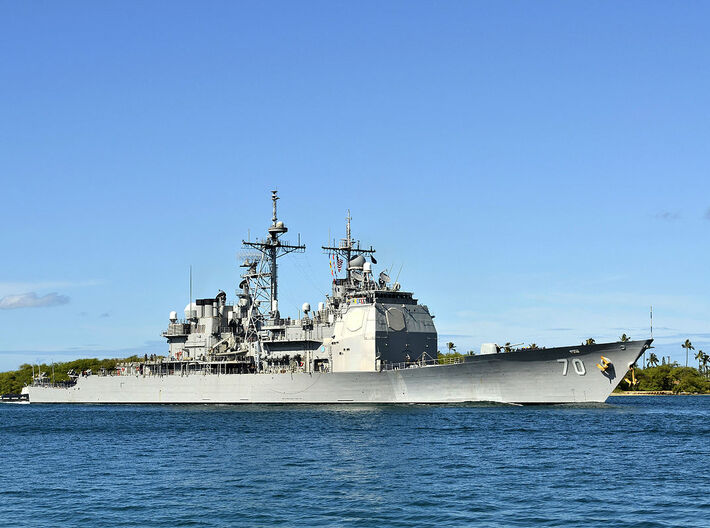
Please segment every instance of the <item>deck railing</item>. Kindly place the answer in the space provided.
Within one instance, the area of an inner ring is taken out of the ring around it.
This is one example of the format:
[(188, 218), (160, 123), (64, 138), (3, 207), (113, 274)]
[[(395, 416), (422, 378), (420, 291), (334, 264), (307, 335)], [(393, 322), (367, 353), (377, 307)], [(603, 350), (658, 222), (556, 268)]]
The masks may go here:
[[(70, 388), (75, 385), (78, 377), (97, 376), (101, 377), (110, 376), (141, 376), (146, 377), (210, 375), (227, 375), (236, 374), (233, 364), (230, 372), (227, 366), (230, 362), (219, 362), (201, 363), (181, 362), (177, 369), (173, 363), (145, 363), (141, 367), (134, 364), (118, 364), (116, 369), (102, 369), (98, 372), (91, 372), (83, 373), (67, 381), (52, 382), (49, 378), (35, 379), (30, 384), (34, 386), (49, 386)], [(465, 361), (464, 357), (444, 357), (436, 359), (432, 358), (423, 360), (382, 364), (380, 370), (385, 371), (410, 369), (459, 364)], [(291, 365), (273, 365), (264, 369), (261, 373), (288, 373), (305, 372), (304, 367)], [(322, 372), (327, 372), (331, 370), (326, 367), (318, 370)]]
[(382, 365), (382, 370), (396, 370), (412, 368), (428, 367), (440, 365), (447, 365), (463, 363), (465, 358), (461, 357), (443, 357), (436, 359), (434, 358), (422, 360), (394, 363), (387, 363)]

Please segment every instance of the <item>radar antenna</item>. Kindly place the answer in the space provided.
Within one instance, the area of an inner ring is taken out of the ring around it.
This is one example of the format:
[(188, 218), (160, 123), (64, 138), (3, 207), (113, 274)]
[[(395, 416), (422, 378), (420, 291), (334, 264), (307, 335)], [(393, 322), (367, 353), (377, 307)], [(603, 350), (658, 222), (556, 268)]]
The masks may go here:
[[(273, 213), (272, 218), (272, 224), (268, 229), (268, 238), (255, 240), (254, 242), (241, 240), (244, 247), (255, 249), (262, 254), (264, 263), (270, 277), (269, 286), (268, 285), (270, 305), (268, 309), (260, 308), (262, 316), (269, 312), (273, 318), (278, 317), (278, 284), (277, 259), (292, 252), (304, 252), (306, 247), (300, 243), (300, 234), (298, 238), (298, 243), (293, 245), (279, 238), (289, 230), (282, 221), (278, 221), (277, 212), (278, 190), (272, 190)], [(264, 286), (262, 282), (255, 281), (254, 293), (258, 296), (263, 293)]]
[(339, 245), (335, 247), (335, 240), (332, 246), (322, 246), (324, 253), (333, 253), (344, 257), (346, 268), (346, 279), (349, 284), (351, 281), (351, 272), (349, 268), (349, 264), (355, 254), (368, 254), (374, 263), (377, 263), (373, 256), (376, 250), (371, 247), (367, 248), (360, 247), (360, 240), (353, 240), (351, 236), (351, 219), (350, 210), (348, 210), (346, 220), (346, 235), (344, 239), (341, 239)]

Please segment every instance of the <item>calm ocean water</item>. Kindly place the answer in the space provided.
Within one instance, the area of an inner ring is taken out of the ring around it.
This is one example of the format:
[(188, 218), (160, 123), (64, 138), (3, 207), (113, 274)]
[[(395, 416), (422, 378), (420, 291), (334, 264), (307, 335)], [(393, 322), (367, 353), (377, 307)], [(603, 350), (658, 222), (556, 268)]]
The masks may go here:
[(519, 407), (497, 406), (80, 406), (0, 405), (0, 525), (28, 527), (79, 526), (184, 526), (207, 527), (258, 526), (500, 526), (710, 527), (710, 397), (630, 397), (609, 399), (611, 403), (591, 408), (562, 406)]

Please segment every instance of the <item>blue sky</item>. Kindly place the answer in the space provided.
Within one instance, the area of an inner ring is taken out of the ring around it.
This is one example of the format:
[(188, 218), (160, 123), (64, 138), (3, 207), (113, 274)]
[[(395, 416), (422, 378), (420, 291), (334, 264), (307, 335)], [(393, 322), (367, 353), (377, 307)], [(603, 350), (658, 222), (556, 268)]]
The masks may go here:
[(243, 237), (263, 234), (270, 220), (269, 190), (279, 188), (281, 217), (310, 250), (282, 260), (281, 309), (295, 316), (302, 301), (317, 303), (330, 286), (328, 260), (319, 249), (329, 236), (342, 236), (348, 207), (357, 237), (376, 247), (380, 269), (385, 266), (435, 314), (441, 342), (454, 341), (460, 350), (478, 349), (482, 342), (533, 342), (549, 346), (615, 339), (623, 332), (640, 339), (649, 334), (649, 306), (653, 304), (657, 353), (685, 362), (680, 343), (687, 337), (710, 353), (710, 176), (710, 6), (701, 2), (74, 2), (0, 1), (0, 248), (0, 371), (27, 362), (165, 352), (161, 333), (171, 309), (182, 310), (188, 301), (188, 266), (193, 265), (195, 295), (212, 297), (220, 287), (231, 295), (238, 282), (237, 254)]

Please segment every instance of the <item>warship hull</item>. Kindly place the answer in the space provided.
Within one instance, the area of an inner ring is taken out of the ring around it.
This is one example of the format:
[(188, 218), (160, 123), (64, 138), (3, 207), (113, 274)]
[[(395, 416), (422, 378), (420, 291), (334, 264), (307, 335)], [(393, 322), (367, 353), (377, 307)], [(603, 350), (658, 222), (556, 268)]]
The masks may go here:
[[(32, 403), (174, 404), (324, 404), (371, 403), (375, 404), (406, 403), (435, 404), (473, 402), (493, 402), (523, 404), (596, 403), (604, 402), (623, 378), (628, 369), (651, 344), (651, 340), (583, 346), (527, 350), (495, 354), (465, 356), (462, 362), (448, 365), (408, 365), (404, 368), (382, 370), (377, 372), (296, 372), (237, 374), (141, 375), (89, 376), (80, 378), (71, 387), (29, 386), (22, 389)], [(610, 362), (604, 371), (597, 367), (604, 358)]]

